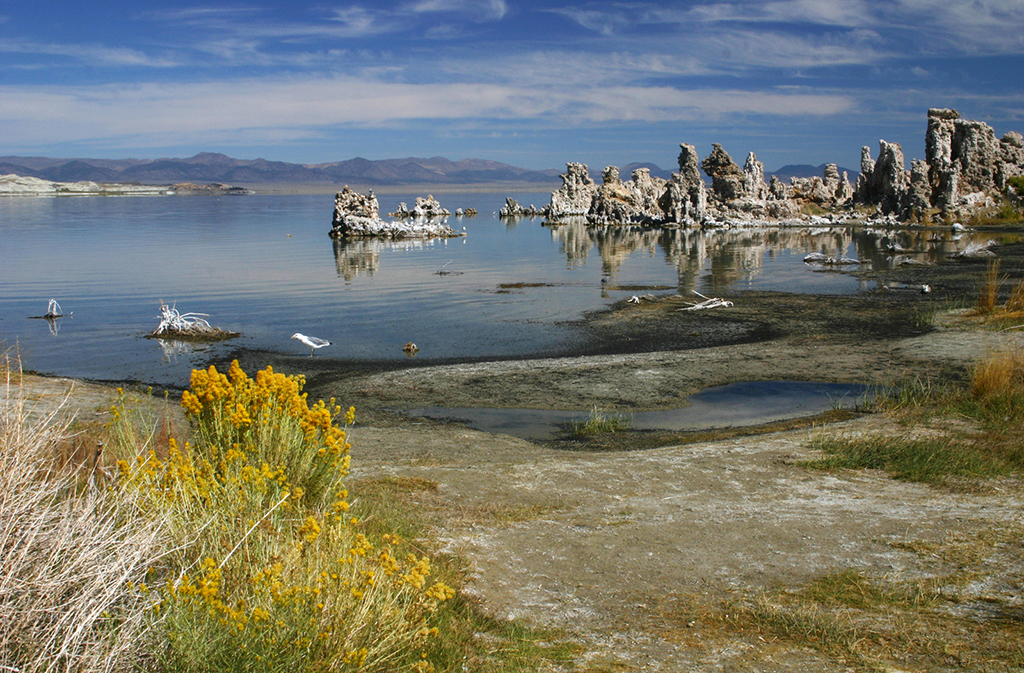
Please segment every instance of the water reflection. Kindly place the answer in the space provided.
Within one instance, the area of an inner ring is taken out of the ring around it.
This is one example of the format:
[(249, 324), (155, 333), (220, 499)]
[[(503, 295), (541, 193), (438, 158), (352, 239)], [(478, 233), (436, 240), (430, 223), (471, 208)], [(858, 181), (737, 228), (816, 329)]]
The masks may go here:
[(698, 280), (706, 288), (717, 290), (750, 281), (762, 273), (765, 263), (787, 253), (804, 255), (813, 252), (840, 258), (852, 256), (870, 270), (884, 270), (910, 264), (936, 264), (985, 238), (983, 234), (918, 229), (878, 230), (849, 226), (819, 227), (759, 227), (699, 230), (612, 226), (598, 227), (588, 226), (582, 217), (551, 228), (551, 237), (559, 243), (570, 267), (582, 265), (595, 248), (601, 260), (604, 274), (613, 278), (630, 255), (645, 253), (653, 257), (660, 249), (677, 271), (680, 292), (685, 293), (698, 288)]
[(162, 356), (161, 361), (165, 364), (176, 362), (179, 357), (183, 357), (190, 356), (197, 352), (201, 352), (207, 350), (208, 346), (206, 344), (175, 339), (154, 338), (151, 340), (155, 342), (160, 346)]
[(374, 238), (356, 238), (352, 239), (333, 239), (333, 249), (336, 265), (337, 275), (349, 282), (361, 275), (373, 277), (380, 269), (381, 254), (385, 252), (401, 252), (418, 251), (434, 246), (439, 239), (402, 239), (398, 240)]

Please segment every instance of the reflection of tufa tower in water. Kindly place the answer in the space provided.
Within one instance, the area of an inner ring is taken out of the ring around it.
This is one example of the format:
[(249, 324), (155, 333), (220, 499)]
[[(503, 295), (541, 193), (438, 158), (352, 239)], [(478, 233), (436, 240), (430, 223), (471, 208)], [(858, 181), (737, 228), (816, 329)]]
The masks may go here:
[(332, 241), (338, 276), (350, 281), (360, 275), (368, 275), (373, 276), (379, 267), (380, 255), (384, 241), (377, 239), (353, 239), (349, 240), (336, 238)]
[(713, 290), (733, 283), (751, 280), (762, 272), (765, 256), (774, 256), (788, 250), (820, 251), (827, 254), (840, 256), (853, 243), (853, 232), (847, 227), (784, 228), (759, 226), (746, 228), (718, 229), (668, 229), (626, 226), (589, 227), (581, 217), (574, 221), (552, 228), (551, 237), (560, 242), (570, 265), (578, 265), (587, 259), (591, 247), (596, 247), (606, 273), (615, 274), (628, 256), (643, 249), (653, 255), (659, 247), (677, 270), (680, 294), (688, 294), (693, 290)]

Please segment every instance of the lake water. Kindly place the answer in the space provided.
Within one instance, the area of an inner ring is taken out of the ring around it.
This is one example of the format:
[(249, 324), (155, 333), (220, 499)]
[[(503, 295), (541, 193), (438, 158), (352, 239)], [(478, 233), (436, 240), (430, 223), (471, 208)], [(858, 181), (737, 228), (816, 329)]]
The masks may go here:
[[(157, 384), (186, 386), (190, 370), (240, 347), (304, 355), (308, 350), (289, 336), (296, 331), (336, 342), (316, 356), (361, 360), (401, 360), (405, 342), (419, 345), (419, 360), (543, 355), (560, 349), (572, 335), (565, 323), (636, 294), (698, 291), (709, 296), (756, 290), (849, 294), (870, 288), (848, 271), (818, 269), (802, 262), (809, 251), (863, 258), (875, 265), (892, 265), (892, 256), (881, 249), (878, 236), (846, 228), (759, 229), (703, 232), (542, 226), (539, 218), (504, 222), (495, 215), (507, 195), (538, 206), (548, 202), (550, 193), (443, 193), (438, 200), (450, 210), (472, 206), (481, 214), (448, 222), (467, 236), (448, 240), (334, 242), (329, 236), (334, 201), (331, 195), (290, 195), (36, 198), (0, 198), (0, 345), (16, 349), (25, 368), (51, 374), (100, 380), (135, 380)], [(145, 338), (156, 326), (161, 299), (183, 312), (206, 313), (212, 324), (243, 334), (238, 340), (197, 347)], [(922, 259), (940, 259), (967, 240), (926, 241), (920, 231), (901, 241)], [(382, 213), (394, 210), (400, 201), (413, 204), (416, 194), (379, 195)], [(54, 323), (28, 318), (44, 314), (52, 297), (68, 316)]]

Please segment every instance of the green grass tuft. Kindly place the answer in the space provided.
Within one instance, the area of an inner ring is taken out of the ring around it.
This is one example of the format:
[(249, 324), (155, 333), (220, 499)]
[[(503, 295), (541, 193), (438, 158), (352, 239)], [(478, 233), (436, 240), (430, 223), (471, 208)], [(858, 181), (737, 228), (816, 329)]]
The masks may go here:
[(572, 422), (570, 428), (572, 434), (579, 437), (603, 434), (612, 434), (628, 430), (632, 421), (626, 416), (619, 414), (609, 414), (599, 409), (595, 405), (586, 419)]
[(1016, 456), (1011, 460), (968, 442), (947, 438), (910, 439), (890, 436), (874, 436), (853, 439), (821, 436), (812, 440), (813, 447), (827, 454), (824, 458), (806, 462), (807, 467), (822, 469), (872, 469), (883, 470), (896, 479), (929, 483), (941, 483), (949, 477), (965, 477), (986, 478), (1010, 473), (1019, 466), (1018, 461), (1022, 456)]

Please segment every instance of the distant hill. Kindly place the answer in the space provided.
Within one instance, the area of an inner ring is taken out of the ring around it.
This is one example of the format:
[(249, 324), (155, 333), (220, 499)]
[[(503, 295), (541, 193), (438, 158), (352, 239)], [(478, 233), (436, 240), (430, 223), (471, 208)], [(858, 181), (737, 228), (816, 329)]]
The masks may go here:
[(553, 169), (541, 171), (525, 169), (502, 163), (477, 159), (450, 160), (442, 157), (371, 160), (360, 158), (321, 164), (298, 164), (261, 159), (242, 160), (215, 153), (201, 153), (189, 158), (164, 158), (152, 160), (127, 159), (121, 160), (67, 159), (10, 156), (0, 157), (0, 174), (13, 174), (55, 181), (125, 182), (146, 184), (205, 183), (250, 184), (332, 184), (391, 185), (414, 184), (468, 184), (498, 182), (533, 183), (546, 186), (558, 186), (560, 171)]
[[(561, 169), (537, 171), (483, 159), (465, 159), (453, 161), (443, 157), (372, 160), (359, 157), (342, 161), (317, 164), (298, 164), (261, 159), (247, 160), (236, 159), (223, 154), (203, 152), (189, 158), (131, 159), (68, 159), (9, 156), (0, 157), (0, 175), (13, 174), (58, 182), (91, 181), (101, 183), (175, 184), (179, 183), (268, 184), (345, 185), (405, 185), (511, 183), (535, 184), (544, 188), (558, 188)], [(767, 180), (773, 174), (786, 183), (791, 177), (822, 176), (825, 165), (788, 165), (766, 175)], [(627, 164), (619, 168), (622, 180), (629, 180), (635, 168), (647, 168), (653, 176), (669, 180), (673, 171), (648, 162)], [(590, 168), (591, 177), (600, 185), (602, 168)], [(854, 182), (859, 172), (839, 166), (840, 175), (844, 170)]]
[[(765, 179), (769, 180), (774, 173), (781, 181), (788, 182), (791, 177), (822, 177), (824, 172), (825, 164), (815, 166), (806, 164), (786, 165), (773, 172), (766, 172)], [(668, 180), (671, 176), (675, 169), (663, 169), (655, 164), (648, 162), (644, 163), (631, 163), (619, 168), (621, 180), (631, 180), (632, 172), (638, 168), (647, 168), (652, 176), (656, 176)], [(589, 174), (596, 183), (601, 184), (602, 180), (601, 173), (603, 169), (589, 168)], [(846, 170), (851, 182), (855, 182), (860, 172), (839, 166), (838, 168), (840, 175)]]
[[(822, 177), (826, 164), (822, 164), (815, 166), (804, 164), (790, 164), (771, 172), (766, 172), (766, 180), (770, 180), (771, 175), (775, 175), (783, 182), (788, 182), (790, 178), (795, 177), (805, 178), (808, 177)], [(846, 172), (850, 181), (854, 183), (859, 175), (859, 171), (839, 166), (837, 167), (840, 175)]]
[(670, 180), (673, 170), (663, 169), (655, 164), (647, 162), (648, 163), (630, 163), (620, 168), (620, 176), (624, 179), (630, 179), (633, 171), (639, 168), (647, 168), (652, 176), (659, 177), (666, 180)]

